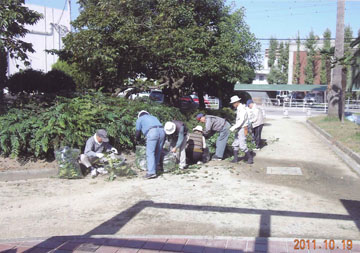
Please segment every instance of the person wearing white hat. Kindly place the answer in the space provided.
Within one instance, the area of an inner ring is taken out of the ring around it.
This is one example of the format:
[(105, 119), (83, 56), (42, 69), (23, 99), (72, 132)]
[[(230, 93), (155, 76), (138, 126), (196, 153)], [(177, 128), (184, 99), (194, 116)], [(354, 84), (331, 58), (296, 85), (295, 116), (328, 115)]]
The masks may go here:
[(160, 163), (161, 154), (165, 139), (165, 133), (162, 125), (158, 119), (154, 116), (150, 115), (147, 111), (140, 111), (138, 114), (138, 118), (136, 122), (136, 141), (140, 141), (141, 133), (146, 137), (146, 149), (147, 169), (147, 173), (145, 178), (149, 179), (157, 177), (156, 170), (157, 167)]
[(177, 160), (179, 161), (179, 165), (180, 169), (184, 169), (186, 166), (186, 144), (187, 136), (186, 138), (187, 132), (187, 128), (183, 122), (176, 120), (172, 120), (174, 121), (169, 121), (165, 123), (165, 127), (164, 128), (165, 132), (169, 137), (170, 142), (171, 152), (176, 153)]
[(203, 127), (199, 125), (193, 129), (193, 133), (188, 134), (187, 145), (186, 152), (190, 162), (193, 163), (201, 164), (204, 160), (204, 152), (206, 149), (206, 141), (204, 136), (203, 135)]
[(238, 131), (235, 136), (234, 142), (232, 144), (234, 156), (234, 159), (230, 162), (235, 163), (239, 161), (238, 154), (239, 149), (244, 152), (245, 152), (245, 159), (249, 165), (253, 163), (253, 158), (247, 146), (246, 140), (248, 121), (248, 116), (246, 108), (240, 101), (241, 99), (237, 96), (236, 95), (231, 97), (230, 103), (236, 110), (236, 123), (230, 129), (231, 133), (238, 129)]

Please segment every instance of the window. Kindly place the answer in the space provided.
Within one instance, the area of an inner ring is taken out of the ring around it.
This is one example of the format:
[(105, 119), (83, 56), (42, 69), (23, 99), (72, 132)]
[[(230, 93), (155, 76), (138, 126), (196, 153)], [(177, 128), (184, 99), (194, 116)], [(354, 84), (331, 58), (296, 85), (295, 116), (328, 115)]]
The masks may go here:
[(263, 81), (264, 80), (264, 76), (262, 75), (260, 75), (259, 78), (260, 81)]

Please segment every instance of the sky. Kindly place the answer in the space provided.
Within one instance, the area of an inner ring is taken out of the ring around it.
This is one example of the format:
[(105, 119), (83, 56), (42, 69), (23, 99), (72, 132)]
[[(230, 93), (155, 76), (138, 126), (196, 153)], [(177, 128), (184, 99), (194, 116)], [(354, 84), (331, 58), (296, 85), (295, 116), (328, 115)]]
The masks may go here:
[[(256, 38), (268, 39), (272, 37), (279, 39), (291, 39), (296, 38), (298, 31), (301, 38), (306, 38), (311, 31), (312, 31), (321, 38), (326, 28), (330, 29), (332, 33), (332, 38), (335, 38), (336, 24), (336, 18), (337, 0), (227, 0), (226, 3), (234, 10), (243, 7), (245, 8), (245, 21), (249, 26), (251, 32), (255, 34)], [(346, 0), (345, 9), (345, 25), (350, 25), (356, 38), (360, 27), (360, 0)], [(52, 7), (60, 9), (64, 8), (66, 0), (25, 0), (26, 3)], [(76, 19), (79, 14), (78, 6), (76, 0), (72, 0), (72, 20)], [(261, 40), (263, 53), (269, 42), (265, 40)]]

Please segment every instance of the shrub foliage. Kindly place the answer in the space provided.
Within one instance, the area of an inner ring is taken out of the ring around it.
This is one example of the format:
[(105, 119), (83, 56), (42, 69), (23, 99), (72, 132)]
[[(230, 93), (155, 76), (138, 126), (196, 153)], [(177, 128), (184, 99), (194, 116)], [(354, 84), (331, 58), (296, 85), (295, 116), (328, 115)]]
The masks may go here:
[(55, 93), (64, 92), (75, 91), (76, 87), (74, 82), (71, 77), (62, 71), (58, 70), (52, 70), (45, 74), (41, 71), (30, 69), (29, 69), (16, 73), (9, 78), (6, 85), (11, 93), (14, 94), (25, 93), (29, 94), (44, 93)]
[(5, 156), (20, 157), (53, 158), (53, 153), (55, 148), (65, 145), (75, 148), (83, 148), (87, 139), (95, 133), (96, 129), (103, 128), (107, 129), (112, 144), (117, 148), (121, 150), (134, 149), (135, 145), (135, 125), (137, 117), (137, 113), (141, 110), (145, 110), (159, 118), (160, 121), (164, 123), (168, 120), (176, 119), (181, 120), (186, 120), (177, 108), (168, 107), (147, 101), (131, 101), (121, 98), (108, 97), (100, 92), (95, 93), (91, 93), (75, 98), (68, 98), (58, 97), (55, 105), (41, 110), (30, 107), (19, 109), (15, 108), (11, 109), (5, 114), (0, 117), (0, 153)]

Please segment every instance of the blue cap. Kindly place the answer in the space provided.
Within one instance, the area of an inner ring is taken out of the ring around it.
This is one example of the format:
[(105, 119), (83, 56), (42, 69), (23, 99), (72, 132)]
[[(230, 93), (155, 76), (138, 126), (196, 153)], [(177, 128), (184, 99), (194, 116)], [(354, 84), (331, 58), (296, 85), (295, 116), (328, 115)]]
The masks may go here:
[(197, 115), (196, 118), (198, 121), (205, 115), (201, 113)]
[(247, 108), (251, 103), (254, 103), (253, 100), (249, 99), (250, 100), (247, 100), (246, 104)]

